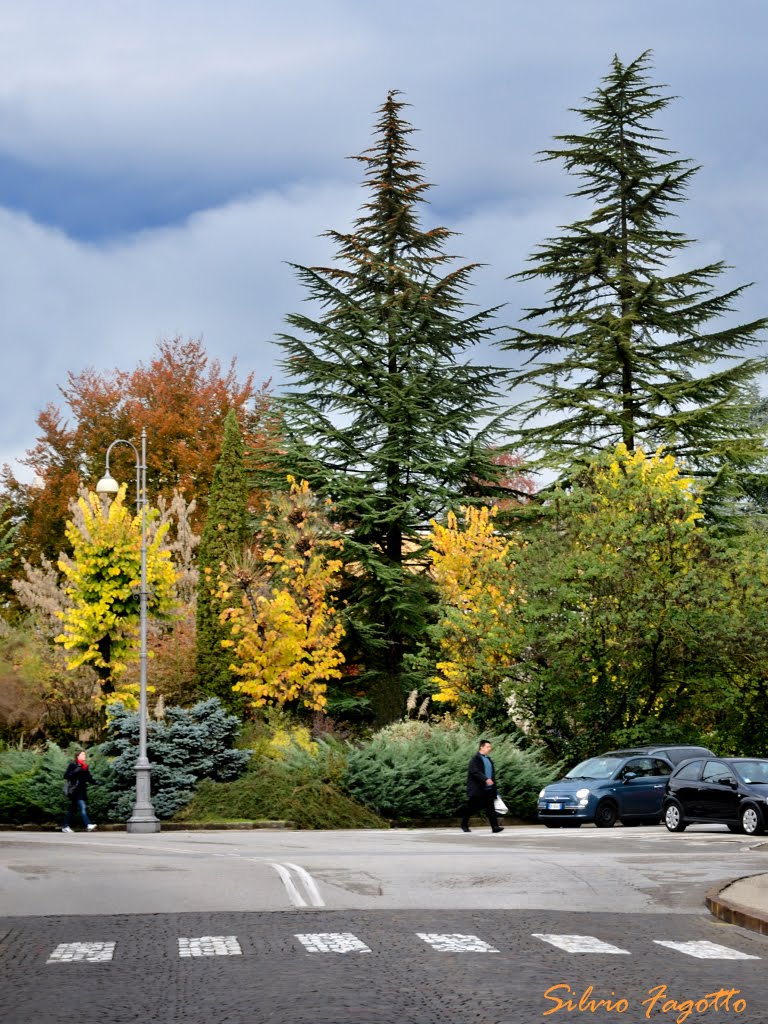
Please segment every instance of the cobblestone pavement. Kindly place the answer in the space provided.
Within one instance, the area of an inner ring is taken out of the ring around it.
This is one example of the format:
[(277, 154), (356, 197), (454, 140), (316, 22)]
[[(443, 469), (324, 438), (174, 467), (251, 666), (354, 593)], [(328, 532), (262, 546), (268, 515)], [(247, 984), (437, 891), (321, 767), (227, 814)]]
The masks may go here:
[[(0, 983), (3, 1024), (341, 1024), (531, 1024), (538, 1020), (585, 1020), (624, 1024), (676, 1021), (683, 1014), (697, 1024), (764, 1024), (768, 1017), (768, 937), (721, 924), (708, 916), (596, 914), (547, 911), (308, 911), (263, 914), (232, 912), (111, 916), (1, 918), (0, 923)], [(589, 1002), (604, 999), (612, 1009)]]

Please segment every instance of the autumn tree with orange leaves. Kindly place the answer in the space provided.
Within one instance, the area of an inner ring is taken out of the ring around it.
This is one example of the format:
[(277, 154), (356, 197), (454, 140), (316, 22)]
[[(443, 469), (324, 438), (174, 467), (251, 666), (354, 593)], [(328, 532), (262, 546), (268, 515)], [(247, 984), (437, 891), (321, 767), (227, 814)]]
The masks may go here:
[[(163, 497), (170, 502), (176, 490), (188, 501), (196, 499), (196, 528), (204, 521), (214, 467), (220, 452), (224, 420), (230, 408), (236, 411), (246, 446), (254, 457), (276, 437), (277, 429), (267, 385), (255, 386), (252, 374), (239, 378), (234, 359), (225, 370), (218, 360), (208, 358), (201, 341), (175, 339), (159, 343), (156, 355), (147, 364), (141, 363), (134, 369), (98, 373), (92, 369), (70, 373), (61, 393), (66, 407), (50, 404), (38, 415), (38, 440), (22, 461), (36, 476), (35, 484), (21, 483), (7, 466), (3, 469), (0, 499), (9, 504), (13, 520), (20, 524), (16, 542), (16, 561), (38, 562), (42, 555), (54, 561), (66, 546), (65, 527), (69, 505), (81, 485), (93, 486), (103, 473), (106, 448), (115, 438), (137, 438), (144, 427), (147, 432), (147, 486), (154, 502)], [(112, 475), (131, 484), (136, 473), (132, 454), (120, 445), (111, 456)]]

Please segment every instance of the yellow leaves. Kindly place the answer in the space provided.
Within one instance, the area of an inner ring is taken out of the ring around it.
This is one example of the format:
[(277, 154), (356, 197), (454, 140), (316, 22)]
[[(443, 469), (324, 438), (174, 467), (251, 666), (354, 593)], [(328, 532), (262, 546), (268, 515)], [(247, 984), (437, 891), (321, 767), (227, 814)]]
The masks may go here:
[(487, 692), (488, 679), (498, 679), (514, 657), (520, 632), (517, 611), (521, 599), (515, 579), (513, 557), (518, 541), (503, 537), (495, 531), (493, 522), (498, 510), (485, 507), (462, 507), (463, 527), (453, 512), (448, 514), (446, 527), (433, 521), (431, 534), (433, 573), (440, 599), (441, 617), (438, 627), (440, 647), (443, 657), (436, 666), (439, 674), (432, 680), (440, 687), (433, 700), (456, 705), (466, 716), (471, 714), (471, 695)]
[[(673, 455), (663, 455), (661, 447), (650, 457), (640, 448), (631, 453), (623, 443), (615, 448), (614, 456), (606, 471), (597, 474), (598, 481), (602, 480), (609, 494), (625, 488), (624, 484), (627, 478), (636, 480), (643, 492), (661, 498), (673, 496), (690, 506), (688, 521), (694, 522), (702, 518), (701, 498), (695, 491), (693, 478), (682, 475), (680, 468)], [(637, 511), (636, 506), (631, 499), (625, 499), (627, 511)], [(604, 499), (609, 496), (603, 492)], [(599, 492), (604, 490), (598, 485)]]
[[(71, 670), (88, 663), (98, 670), (103, 681), (112, 684), (124, 670), (127, 662), (138, 657), (137, 644), (141, 574), (141, 515), (132, 516), (125, 507), (125, 489), (123, 485), (113, 502), (105, 507), (98, 495), (92, 492), (78, 500), (73, 520), (67, 523), (66, 534), (73, 551), (72, 560), (60, 561), (59, 566), (67, 579), (66, 589), (71, 601), (70, 607), (61, 614), (64, 631), (54, 639), (68, 651), (76, 652), (67, 661)], [(170, 618), (174, 607), (176, 575), (169, 550), (163, 544), (168, 525), (154, 524), (155, 513), (150, 512), (146, 543), (148, 611), (157, 616)]]
[(340, 665), (345, 661), (339, 647), (344, 631), (337, 612), (335, 597), (342, 561), (329, 557), (326, 550), (340, 545), (327, 538), (327, 531), (306, 480), (299, 483), (289, 476), (290, 493), (275, 500), (267, 513), (263, 548), (258, 554), (268, 592), (254, 592), (249, 583), (241, 584), (240, 599), (234, 596), (231, 579), (221, 578), (216, 596), (225, 604), (220, 620), (229, 625), (230, 638), (223, 643), (233, 653), (232, 671), (241, 678), (233, 689), (249, 696), (255, 706), (278, 705), (299, 701), (312, 710), (324, 711), (328, 681), (341, 677)]

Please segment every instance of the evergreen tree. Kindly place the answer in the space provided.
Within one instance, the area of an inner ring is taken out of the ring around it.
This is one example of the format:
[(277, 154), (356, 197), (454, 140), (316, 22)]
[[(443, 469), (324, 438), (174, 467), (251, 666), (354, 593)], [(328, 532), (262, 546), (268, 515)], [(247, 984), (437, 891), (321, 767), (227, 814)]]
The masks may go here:
[(525, 319), (537, 327), (519, 329), (506, 347), (524, 354), (527, 362), (511, 377), (515, 385), (535, 388), (534, 396), (523, 404), (522, 443), (534, 461), (560, 467), (623, 443), (630, 452), (639, 446), (651, 451), (661, 444), (696, 472), (710, 476), (755, 465), (762, 450), (761, 433), (750, 416), (755, 378), (767, 367), (764, 358), (743, 358), (744, 351), (758, 345), (766, 318), (736, 326), (729, 317), (744, 287), (717, 294), (714, 284), (726, 268), (721, 261), (690, 270), (682, 269), (682, 257), (691, 240), (668, 225), (697, 168), (662, 146), (663, 140), (652, 122), (672, 99), (647, 79), (650, 56), (647, 52), (626, 67), (615, 56), (610, 72), (577, 112), (587, 124), (584, 133), (556, 136), (558, 148), (543, 151), (542, 159), (559, 161), (581, 181), (573, 196), (591, 205), (591, 212), (545, 242), (529, 260), (529, 268), (514, 276), (524, 281), (545, 281), (549, 286), (545, 305), (528, 310)]
[[(240, 721), (236, 716), (228, 714), (219, 701), (213, 698), (197, 703), (192, 708), (168, 707), (161, 719), (148, 722), (147, 737), (148, 754), (152, 768), (152, 796), (155, 813), (162, 819), (170, 818), (192, 798), (196, 786), (203, 778), (223, 783), (237, 778), (246, 770), (252, 751), (235, 748)], [(139, 735), (139, 717), (121, 705), (116, 705), (110, 718), (106, 741), (98, 748), (101, 754), (111, 757), (110, 802), (109, 820), (124, 820), (129, 817), (135, 798), (135, 768)]]
[(248, 514), (247, 505), (248, 493), (244, 459), (244, 445), (236, 413), (232, 408), (225, 417), (221, 454), (215, 467), (209, 500), (209, 508), (198, 551), (199, 578), (197, 602), (196, 664), (199, 688), (205, 693), (217, 697), (230, 709), (240, 704), (231, 689), (238, 679), (229, 669), (230, 655), (221, 642), (229, 637), (229, 630), (219, 622), (221, 604), (216, 595), (220, 565), (239, 553), (247, 536)]
[(333, 499), (335, 516), (344, 532), (348, 577), (347, 662), (363, 669), (355, 688), (369, 687), (379, 721), (401, 715), (407, 682), (402, 661), (424, 629), (429, 589), (424, 554), (427, 523), (458, 499), (466, 501), (500, 475), (492, 460), (496, 386), (501, 371), (462, 360), (462, 352), (493, 335), (492, 309), (465, 314), (463, 295), (475, 265), (458, 266), (443, 249), (452, 232), (443, 227), (421, 229), (417, 213), (428, 189), (408, 139), (414, 129), (403, 119), (398, 93), (391, 91), (379, 112), (374, 145), (355, 158), (363, 165), (369, 197), (350, 233), (328, 231), (338, 250), (334, 267), (295, 267), (298, 277), (323, 313), (319, 319), (295, 313), (286, 319), (297, 333), (280, 335), (290, 387), (283, 400), (288, 441), (285, 463), (296, 478), (307, 480), (315, 493)]

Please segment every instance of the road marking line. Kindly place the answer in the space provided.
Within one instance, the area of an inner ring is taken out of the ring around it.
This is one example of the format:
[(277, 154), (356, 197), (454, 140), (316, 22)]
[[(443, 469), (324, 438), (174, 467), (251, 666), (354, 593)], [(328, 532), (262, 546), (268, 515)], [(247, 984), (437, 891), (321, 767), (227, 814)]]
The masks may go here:
[[(326, 906), (320, 895), (315, 882), (306, 870), (297, 865), (289, 863), (283, 864), (270, 862), (272, 866), (279, 875), (285, 887), (288, 896), (293, 905), (299, 907), (304, 907), (308, 905), (307, 901), (300, 891), (299, 886), (303, 885), (305, 891), (311, 905), (317, 907)], [(292, 876), (291, 871), (295, 872), (296, 882)]]
[(299, 877), (309, 897), (311, 904), (316, 907), (325, 906), (325, 902), (320, 895), (319, 891), (315, 882), (311, 875), (302, 867), (292, 863), (286, 862), (286, 866), (294, 871)]
[(277, 863), (270, 863), (279, 875), (285, 887), (288, 897), (293, 905), (299, 907), (306, 907), (307, 903), (296, 887), (289, 871), (284, 865)]
[(652, 940), (657, 944), (700, 959), (717, 959), (740, 960), (753, 959), (758, 960), (762, 958), (704, 940), (698, 941), (679, 942), (660, 940)]
[(333, 953), (344, 953), (353, 952), (368, 953), (372, 951), (352, 933), (343, 932), (341, 933), (297, 933), (295, 937), (304, 945), (308, 952)]
[(59, 944), (48, 959), (46, 963), (91, 962), (105, 962), (112, 961), (116, 942), (75, 942)]
[(490, 945), (476, 936), (458, 933), (441, 934), (433, 933), (416, 933), (419, 938), (431, 945), (437, 952), (485, 952), (498, 953), (498, 949)]
[(568, 952), (577, 953), (597, 953), (630, 955), (629, 951), (602, 941), (592, 936), (561, 934), (533, 933), (533, 936)]
[(241, 955), (242, 951), (236, 936), (202, 936), (200, 937), (178, 937), (178, 943), (179, 957), (197, 957), (227, 955)]

